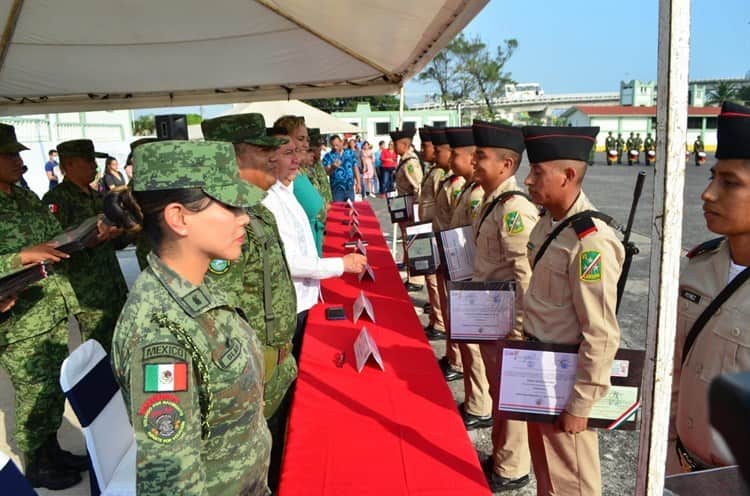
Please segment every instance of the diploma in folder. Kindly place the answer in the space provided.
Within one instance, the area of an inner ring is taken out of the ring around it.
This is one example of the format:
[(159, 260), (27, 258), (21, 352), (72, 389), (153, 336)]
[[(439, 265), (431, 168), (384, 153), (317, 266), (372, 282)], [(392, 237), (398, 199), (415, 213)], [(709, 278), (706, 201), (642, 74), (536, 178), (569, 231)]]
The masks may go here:
[(439, 252), (440, 264), (443, 268), (444, 274), (447, 280), (454, 281), (462, 281), (471, 279), (473, 272), (473, 266), (475, 249), (475, 245), (473, 229), (472, 225), (468, 225), (436, 232), (436, 238)]
[(65, 253), (70, 254), (87, 248), (97, 237), (99, 232), (97, 226), (100, 216), (93, 216), (88, 218), (76, 227), (69, 229), (49, 241), (54, 245), (56, 249)]
[(0, 277), (0, 300), (13, 296), (21, 292), (32, 284), (48, 277), (52, 272), (48, 263), (35, 263), (13, 271), (7, 272)]
[(406, 244), (410, 274), (417, 275), (433, 274), (436, 272), (440, 262), (438, 252), (437, 243), (432, 228), (432, 222), (424, 223), (414, 224), (406, 228)]
[(397, 196), (387, 197), (387, 204), (392, 223), (403, 223), (412, 221), (414, 218), (414, 207), (415, 203), (413, 195), (401, 195)]
[[(503, 341), (499, 356), (500, 378), (498, 409), (502, 418), (552, 423), (566, 407), (575, 383), (578, 354), (578, 345), (560, 345), (526, 341), (509, 341)], [(616, 354), (610, 374), (611, 386), (607, 394), (595, 403), (590, 413), (588, 426), (600, 428), (634, 430), (637, 426), (637, 411), (640, 406), (639, 394), (645, 351), (639, 350), (619, 349)]]

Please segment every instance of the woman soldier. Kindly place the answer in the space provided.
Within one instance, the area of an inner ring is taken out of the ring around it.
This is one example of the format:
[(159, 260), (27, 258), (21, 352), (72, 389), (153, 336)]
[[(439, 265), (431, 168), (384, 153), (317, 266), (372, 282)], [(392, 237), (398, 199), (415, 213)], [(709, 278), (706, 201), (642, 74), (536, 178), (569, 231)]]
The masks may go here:
[(135, 150), (135, 173), (131, 191), (114, 192), (107, 198), (105, 210), (110, 220), (130, 231), (143, 228), (152, 245), (147, 267), (136, 280), (116, 328), (113, 343), (113, 368), (125, 396), (137, 440), (137, 494), (263, 495), (269, 493), (266, 481), (271, 440), (263, 414), (263, 347), (241, 314), (227, 303), (227, 297), (204, 277), (211, 259), (238, 260), (249, 220), (244, 208), (259, 202), (261, 194), (239, 178), (233, 149), (230, 143), (173, 141), (145, 144)]

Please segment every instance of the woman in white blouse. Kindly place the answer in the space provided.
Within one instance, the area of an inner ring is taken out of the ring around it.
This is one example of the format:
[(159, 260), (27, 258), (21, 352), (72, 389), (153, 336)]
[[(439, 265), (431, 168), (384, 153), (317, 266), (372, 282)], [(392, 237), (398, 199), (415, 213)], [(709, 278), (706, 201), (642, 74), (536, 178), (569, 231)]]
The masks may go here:
[(308, 310), (318, 301), (320, 293), (320, 280), (340, 276), (345, 272), (359, 274), (364, 270), (367, 263), (367, 258), (359, 254), (348, 254), (343, 257), (319, 257), (307, 216), (294, 195), (293, 180), (299, 168), (299, 161), (294, 140), (290, 140), (285, 130), (273, 128), (268, 133), (273, 136), (286, 138), (288, 142), (277, 149), (274, 156), (277, 167), (277, 182), (268, 191), (268, 195), (262, 202), (274, 215), (276, 220), (295, 288), (297, 299), (297, 310), (298, 316), (294, 350), (295, 357), (299, 359), (299, 351), (301, 347), (301, 334), (305, 326)]

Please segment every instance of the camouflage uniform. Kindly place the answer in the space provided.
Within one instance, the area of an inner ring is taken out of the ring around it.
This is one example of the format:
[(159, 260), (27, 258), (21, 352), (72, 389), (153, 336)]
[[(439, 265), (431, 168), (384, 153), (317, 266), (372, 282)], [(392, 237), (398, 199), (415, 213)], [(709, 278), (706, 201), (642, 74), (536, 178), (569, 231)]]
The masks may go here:
[[(7, 370), (16, 393), (15, 422), (15, 441), (19, 449), (26, 454), (32, 453), (57, 432), (62, 419), (64, 400), (59, 384), (59, 369), (68, 352), (68, 316), (79, 311), (77, 299), (63, 271), (32, 285), (18, 295), (18, 300), (11, 310), (0, 315), (0, 364)], [(12, 185), (11, 196), (0, 192), (0, 265), (4, 271), (21, 268), (20, 249), (48, 241), (60, 233), (60, 225), (33, 192)]]
[[(127, 286), (119, 265), (112, 240), (106, 241), (96, 246), (73, 254), (64, 266), (81, 305), (81, 311), (77, 317), (84, 339), (95, 339), (101, 343), (105, 350), (110, 351), (113, 330), (120, 312), (127, 296)], [(53, 190), (44, 195), (42, 202), (48, 206), (64, 229), (77, 226), (86, 219), (103, 213), (103, 203), (101, 195), (92, 189), (84, 191), (66, 178)]]
[[(124, 394), (136, 436), (137, 456), (137, 493), (143, 495), (160, 494), (269, 494), (266, 480), (271, 439), (262, 413), (263, 369), (262, 347), (255, 332), (229, 302), (226, 295), (208, 279), (198, 287), (183, 279), (152, 253), (148, 255), (149, 267), (138, 277), (118, 322), (113, 341), (113, 368)], [(168, 141), (143, 145), (135, 151), (137, 168), (133, 182), (134, 192), (190, 188), (201, 188), (207, 195), (228, 206), (248, 208), (260, 201), (261, 195), (238, 177), (233, 147), (224, 143)]]
[(326, 208), (332, 201), (332, 194), (329, 179), (321, 162), (322, 161), (318, 161), (312, 166), (313, 170), (313, 174), (311, 176), (311, 180), (318, 189), (325, 202)]
[[(247, 238), (240, 260), (235, 262), (215, 260), (209, 266), (208, 278), (227, 293), (231, 304), (243, 310), (252, 328), (258, 331), (260, 340), (265, 344), (265, 370), (266, 378), (264, 394), (265, 407), (264, 411), (266, 418), (271, 417), (278, 407), (281, 400), (297, 376), (296, 362), (291, 354), (291, 340), (296, 327), (296, 295), (273, 214), (261, 203), (247, 209), (252, 221), (246, 228)], [(266, 279), (270, 282), (270, 293), (268, 297), (272, 303), (267, 316), (265, 304), (266, 296), (264, 288)], [(264, 258), (268, 267), (269, 274), (267, 279), (264, 274)]]

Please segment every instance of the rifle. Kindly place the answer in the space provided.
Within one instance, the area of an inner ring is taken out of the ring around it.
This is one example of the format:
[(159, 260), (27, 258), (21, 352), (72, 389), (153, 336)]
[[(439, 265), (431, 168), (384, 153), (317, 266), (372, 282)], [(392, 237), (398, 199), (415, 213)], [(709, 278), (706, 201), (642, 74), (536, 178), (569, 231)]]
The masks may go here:
[(633, 257), (640, 252), (637, 247), (630, 239), (630, 236), (638, 203), (641, 195), (646, 175), (646, 171), (640, 171), (638, 174), (632, 200), (631, 207), (626, 227), (622, 231), (624, 236), (623, 240), (623, 244), (625, 248), (625, 256), (620, 277), (617, 286), (617, 297), (616, 314), (619, 310)]

